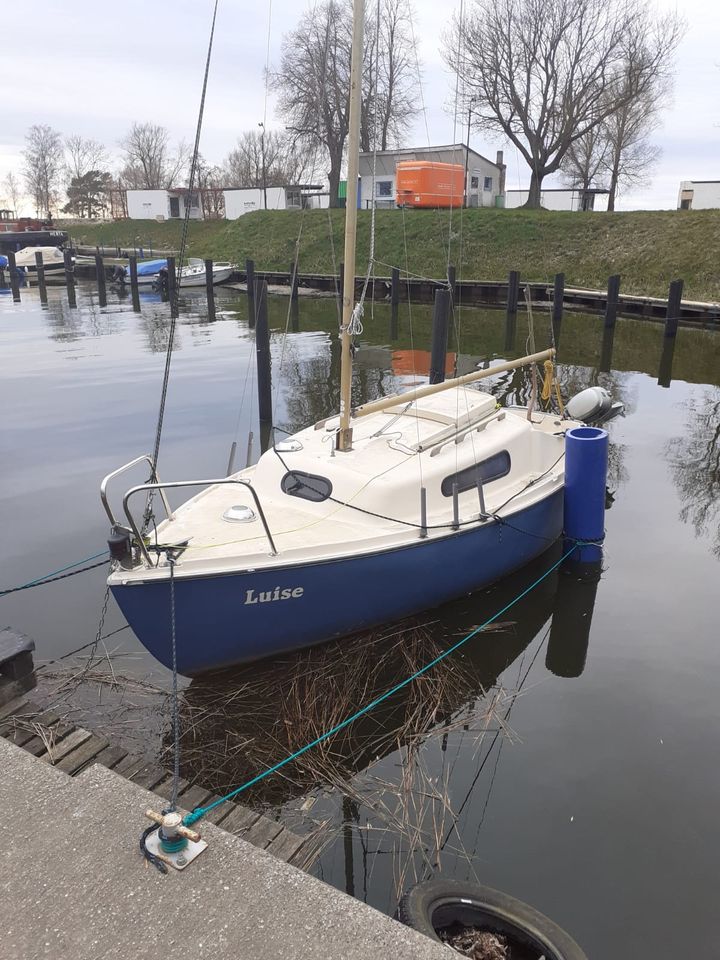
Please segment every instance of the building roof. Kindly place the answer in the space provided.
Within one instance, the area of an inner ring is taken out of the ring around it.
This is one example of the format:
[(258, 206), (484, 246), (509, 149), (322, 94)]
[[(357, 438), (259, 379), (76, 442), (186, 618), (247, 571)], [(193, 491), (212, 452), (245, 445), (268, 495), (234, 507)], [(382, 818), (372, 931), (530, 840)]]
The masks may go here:
[(412, 148), (406, 147), (381, 151), (361, 151), (360, 156), (364, 158), (372, 157), (375, 152), (378, 157), (397, 156), (408, 154), (416, 155), (414, 154), (433, 153), (451, 151), (466, 151), (494, 167), (496, 167), (499, 171), (500, 167), (494, 162), (467, 145), (462, 143), (439, 145)]
[[(279, 188), (284, 189), (289, 189), (312, 190), (319, 191), (323, 189), (322, 185), (316, 184), (301, 184), (294, 183), (290, 184), (268, 184), (267, 189)], [(263, 185), (258, 186), (236, 187), (227, 187), (223, 189), (228, 192), (232, 191), (251, 190), (263, 190)]]

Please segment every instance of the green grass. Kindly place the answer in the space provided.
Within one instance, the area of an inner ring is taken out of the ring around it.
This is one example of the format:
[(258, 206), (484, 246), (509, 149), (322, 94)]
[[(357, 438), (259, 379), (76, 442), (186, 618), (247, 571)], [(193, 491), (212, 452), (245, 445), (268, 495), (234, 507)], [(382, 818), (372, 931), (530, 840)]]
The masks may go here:
[[(477, 209), (461, 211), (377, 211), (376, 260), (423, 276), (436, 277), (444, 275), (449, 253), (460, 277), (489, 280), (504, 278), (511, 269), (519, 270), (524, 280), (549, 280), (557, 271), (566, 273), (566, 285), (603, 289), (610, 274), (620, 273), (623, 292), (666, 297), (670, 279), (685, 279), (685, 299), (720, 300), (720, 211), (659, 211), (584, 214), (580, 213), (518, 210)], [(188, 254), (243, 263), (248, 256), (254, 259), (259, 269), (288, 270), (299, 238), (301, 272), (333, 272), (332, 232), (335, 262), (342, 260), (343, 210), (298, 212), (280, 211), (250, 213), (235, 221), (203, 221), (190, 223)], [(70, 231), (76, 243), (141, 245), (147, 249), (178, 249), (180, 238), (180, 222), (125, 221), (107, 225), (73, 226)], [(358, 274), (363, 272), (369, 252), (370, 212), (360, 211), (358, 235)], [(376, 273), (387, 276), (390, 267), (377, 265)]]

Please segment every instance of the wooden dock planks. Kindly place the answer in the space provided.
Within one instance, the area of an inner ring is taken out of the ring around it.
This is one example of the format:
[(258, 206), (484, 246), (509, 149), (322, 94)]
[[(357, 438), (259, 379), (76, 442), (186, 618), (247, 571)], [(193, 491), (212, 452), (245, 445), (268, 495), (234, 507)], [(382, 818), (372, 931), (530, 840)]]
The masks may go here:
[[(76, 776), (89, 766), (99, 763), (137, 784), (156, 793), (159, 801), (169, 801), (172, 790), (172, 775), (156, 763), (128, 753), (124, 748), (111, 745), (105, 737), (63, 721), (58, 715), (22, 698), (18, 698), (0, 707), (0, 736), (19, 746), (70, 776)], [(315, 833), (303, 838), (279, 823), (251, 809), (227, 800), (208, 813), (206, 820), (285, 861), (306, 870), (311, 867), (320, 848)], [(216, 801), (219, 797), (201, 786), (181, 779), (178, 792), (178, 808), (188, 812)]]

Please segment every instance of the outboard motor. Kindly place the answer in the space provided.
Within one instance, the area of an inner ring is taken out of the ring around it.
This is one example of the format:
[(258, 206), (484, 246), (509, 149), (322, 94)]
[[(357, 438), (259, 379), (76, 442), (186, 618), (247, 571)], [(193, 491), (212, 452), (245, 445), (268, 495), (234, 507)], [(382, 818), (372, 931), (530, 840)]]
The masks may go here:
[(606, 422), (624, 413), (624, 405), (618, 401), (613, 401), (611, 395), (604, 388), (596, 386), (582, 391), (570, 399), (566, 405), (565, 410), (566, 415), (571, 419), (579, 421), (589, 425), (598, 425)]

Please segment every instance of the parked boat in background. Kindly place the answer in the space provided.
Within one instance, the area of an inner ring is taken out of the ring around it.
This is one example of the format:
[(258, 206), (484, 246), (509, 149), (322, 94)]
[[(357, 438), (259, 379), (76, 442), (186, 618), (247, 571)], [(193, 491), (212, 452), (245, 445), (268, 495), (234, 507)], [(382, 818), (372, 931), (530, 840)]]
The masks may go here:
[[(181, 267), (177, 274), (182, 287), (198, 287), (206, 285), (206, 273), (204, 260), (197, 258), (189, 258), (186, 266)], [(217, 285), (229, 280), (234, 269), (234, 265), (228, 262), (213, 262), (213, 284)]]
[(65, 268), (64, 254), (60, 248), (49, 246), (27, 246), (15, 253), (15, 260), (17, 267), (23, 268), (31, 277), (36, 274), (36, 254), (41, 252), (43, 259), (43, 265), (46, 275), (62, 273)]
[[(146, 261), (138, 262), (137, 267), (137, 276), (138, 286), (152, 289), (153, 285), (158, 282), (161, 269), (167, 269), (167, 259), (156, 259)], [(125, 280), (129, 282), (129, 268), (125, 268), (126, 270)]]

